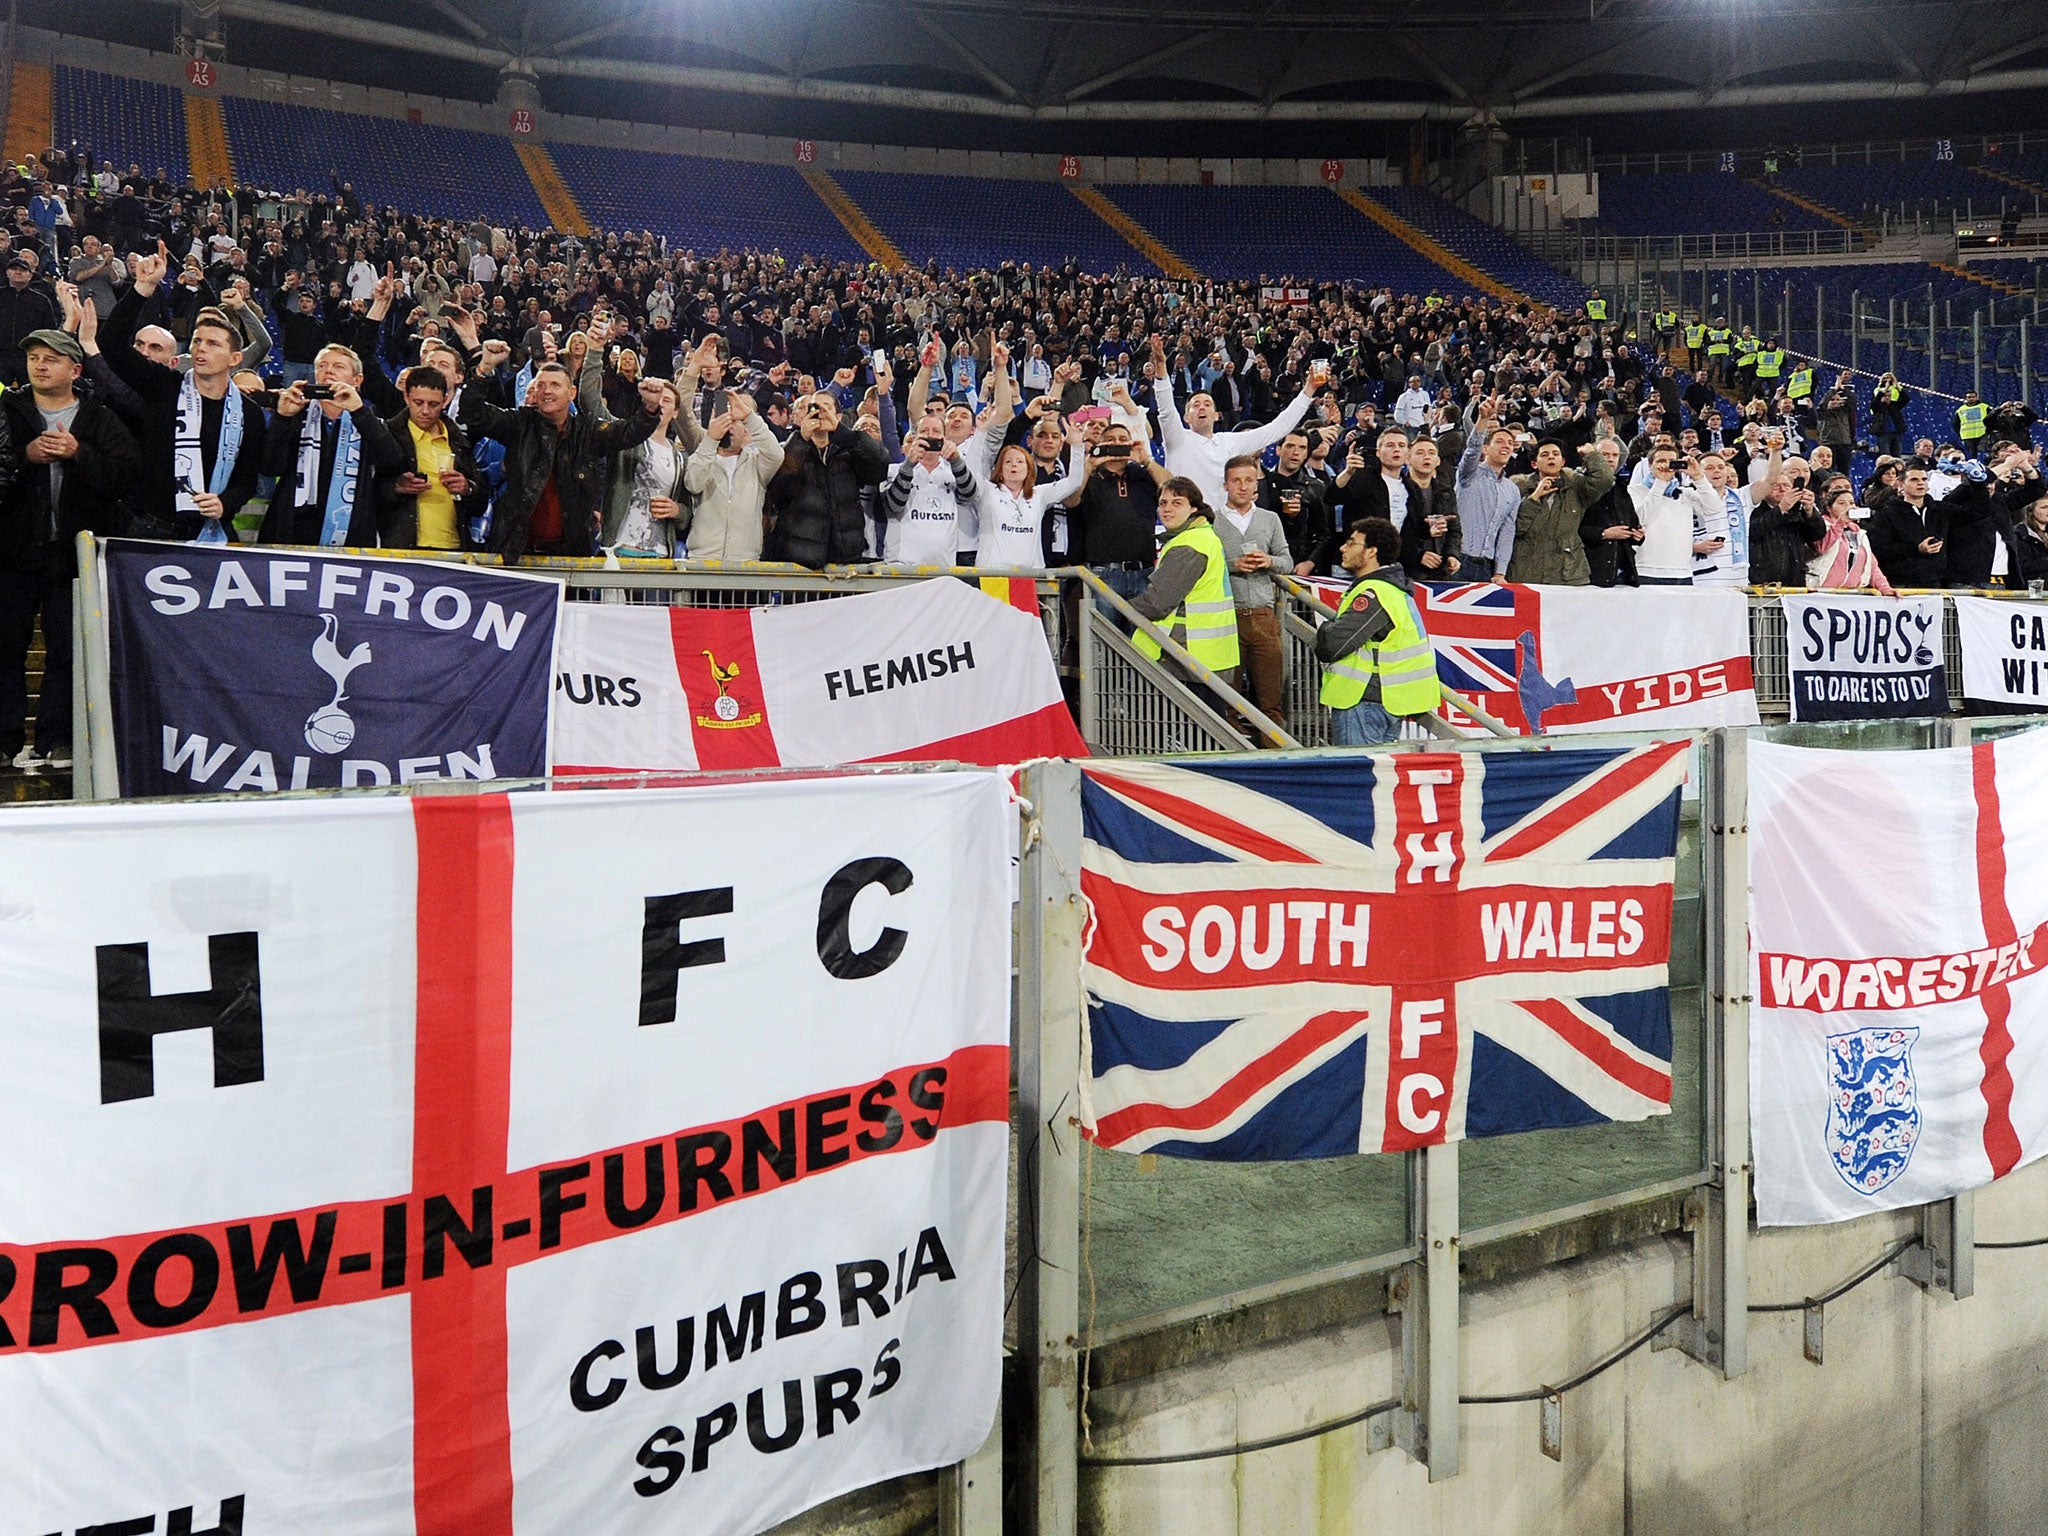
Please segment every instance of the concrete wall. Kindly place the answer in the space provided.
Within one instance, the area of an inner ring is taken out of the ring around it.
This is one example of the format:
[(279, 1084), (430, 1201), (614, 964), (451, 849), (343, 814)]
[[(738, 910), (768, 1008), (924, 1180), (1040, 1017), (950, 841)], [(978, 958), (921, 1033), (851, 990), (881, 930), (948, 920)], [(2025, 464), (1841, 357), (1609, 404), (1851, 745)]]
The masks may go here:
[[(1562, 1462), (1541, 1455), (1537, 1405), (1466, 1406), (1463, 1475), (1436, 1484), (1399, 1449), (1367, 1454), (1365, 1426), (1248, 1457), (1157, 1468), (1084, 1470), (1084, 1529), (1094, 1536), (1292, 1536), (1399, 1531), (1406, 1536), (1609, 1536), (1815, 1536), (1968, 1536), (2048, 1531), (2048, 1297), (2046, 1249), (1977, 1253), (1976, 1296), (1958, 1302), (1885, 1271), (1827, 1308), (1823, 1366), (1805, 1361), (1800, 1313), (1752, 1316), (1749, 1373), (1729, 1382), (1673, 1349), (1647, 1349), (1564, 1398)], [(1285, 1433), (1398, 1394), (1399, 1336), (1393, 1320), (1377, 1320), (1283, 1347), (1095, 1391), (1089, 1407), (1098, 1452), (1175, 1453)], [(1508, 1393), (1563, 1379), (1599, 1359), (1690, 1293), (1690, 1246), (1674, 1237), (1467, 1290), (1463, 1321), (1465, 1393)], [(1751, 1243), (1752, 1303), (1795, 1300), (1830, 1289), (1917, 1228), (1910, 1211), (1831, 1228), (1759, 1233)], [(1978, 1238), (1986, 1241), (2048, 1236), (2048, 1166), (2035, 1165), (1976, 1197)]]
[[(500, 106), (431, 95), (394, 92), (227, 64), (218, 65), (221, 92), (334, 110), (403, 119), (416, 110), (424, 123), (496, 134), (508, 133), (508, 112)], [(586, 118), (543, 111), (536, 118), (538, 139), (775, 164), (795, 164), (796, 141), (785, 138)], [(878, 145), (814, 140), (816, 167), (1039, 180), (1059, 179), (1062, 156)], [(1315, 185), (1320, 183), (1323, 161), (1306, 159), (1216, 159), (1079, 156), (1081, 180), (1098, 183), (1182, 183)], [(185, 61), (168, 54), (22, 27), (17, 50), (23, 58), (151, 80), (183, 90)], [(1346, 185), (1388, 185), (1399, 179), (1384, 160), (1345, 162)], [(434, 60), (420, 60), (421, 78), (431, 81), (437, 72)]]

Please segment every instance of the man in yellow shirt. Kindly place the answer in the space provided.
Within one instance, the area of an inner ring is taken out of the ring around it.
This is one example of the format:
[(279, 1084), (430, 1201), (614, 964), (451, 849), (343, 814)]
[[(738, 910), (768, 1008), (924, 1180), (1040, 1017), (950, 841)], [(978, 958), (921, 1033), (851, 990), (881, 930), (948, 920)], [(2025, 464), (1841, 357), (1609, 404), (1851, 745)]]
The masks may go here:
[(471, 517), (480, 514), (488, 491), (459, 423), (445, 417), (448, 383), (440, 370), (424, 365), (408, 370), (403, 379), (404, 413), (387, 422), (401, 450), (401, 464), (388, 489), (380, 525), (382, 541), (387, 547), (457, 550), (473, 547), (467, 531)]

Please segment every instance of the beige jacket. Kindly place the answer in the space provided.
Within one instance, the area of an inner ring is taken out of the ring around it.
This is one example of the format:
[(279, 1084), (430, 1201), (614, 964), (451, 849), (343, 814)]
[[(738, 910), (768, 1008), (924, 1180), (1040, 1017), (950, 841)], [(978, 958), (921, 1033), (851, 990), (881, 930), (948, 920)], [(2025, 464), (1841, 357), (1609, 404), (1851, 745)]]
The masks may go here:
[(716, 441), (707, 435), (687, 460), (683, 479), (693, 501), (677, 519), (677, 535), (684, 540), (689, 560), (755, 561), (761, 559), (764, 536), (764, 508), (767, 486), (783, 464), (784, 450), (757, 413), (747, 418), (750, 440), (742, 450), (730, 475), (718, 452)]

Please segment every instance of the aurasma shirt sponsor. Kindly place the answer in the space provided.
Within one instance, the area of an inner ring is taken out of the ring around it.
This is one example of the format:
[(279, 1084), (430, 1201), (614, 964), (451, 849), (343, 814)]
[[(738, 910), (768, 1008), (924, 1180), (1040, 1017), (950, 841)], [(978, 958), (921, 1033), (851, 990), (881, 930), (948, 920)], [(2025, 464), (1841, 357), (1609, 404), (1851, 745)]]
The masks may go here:
[(823, 673), (828, 700), (851, 699), (933, 681), (975, 668), (972, 642), (966, 640), (956, 645), (939, 646), (893, 658)]

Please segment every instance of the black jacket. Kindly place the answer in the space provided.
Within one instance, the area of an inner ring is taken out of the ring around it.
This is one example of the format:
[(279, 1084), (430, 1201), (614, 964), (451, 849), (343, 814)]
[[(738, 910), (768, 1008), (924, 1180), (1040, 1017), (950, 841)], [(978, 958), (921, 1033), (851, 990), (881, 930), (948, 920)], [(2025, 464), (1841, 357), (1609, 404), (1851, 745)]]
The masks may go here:
[[(133, 531), (145, 537), (192, 539), (198, 535), (203, 520), (197, 513), (181, 514), (177, 509), (175, 446), (179, 395), (185, 375), (136, 353), (133, 342), (145, 301), (130, 286), (102, 325), (101, 348), (107, 364), (142, 400), (141, 469), (132, 503), (137, 525)], [(222, 495), (224, 523), (229, 524), (255, 490), (261, 471), (265, 440), (265, 413), (232, 387), (223, 407), (241, 410), (243, 427), (238, 457)]]
[[(1825, 519), (1816, 512), (1807, 516), (1795, 502), (1782, 509), (1767, 500), (1758, 502), (1749, 516), (1749, 575), (1752, 585), (1804, 587), (1812, 547), (1826, 537)], [(1881, 560), (1882, 567), (1890, 579), (1890, 564)]]
[(843, 422), (831, 435), (822, 455), (806, 438), (791, 438), (782, 468), (768, 486), (768, 508), (774, 519), (765, 550), (767, 558), (791, 561), (813, 569), (862, 561), (866, 546), (860, 490), (880, 484), (888, 469), (886, 454), (880, 444)]
[[(398, 452), (396, 467), (378, 477), (378, 525), (381, 545), (397, 548), (418, 548), (417, 496), (402, 494), (395, 488), (399, 476), (418, 472), (417, 449), (407, 413), (402, 410), (385, 422)], [(475, 459), (466, 434), (458, 421), (450, 419), (445, 421), (456, 471), (468, 478), (471, 488), (467, 496), (457, 499), (455, 514), (460, 547), (467, 552), (476, 548), (470, 534), (471, 521), (482, 514), (489, 502), (489, 487), (483, 471)]]
[(1603, 537), (1604, 530), (1616, 526), (1638, 529), (1641, 524), (1626, 477), (1618, 479), (1608, 492), (1588, 507), (1581, 520), (1580, 537), (1587, 554), (1591, 583), (1597, 587), (1639, 586), (1636, 560), (1637, 543), (1632, 540), (1614, 540)]
[[(1942, 555), (1948, 585), (1972, 588), (1989, 588), (1996, 547), (2003, 533), (2004, 521), (1994, 506), (1987, 484), (1965, 480), (1953, 489), (1940, 505), (1947, 519), (1946, 546)], [(1899, 583), (1886, 566), (1887, 578)]]
[[(1456, 579), (1456, 573), (1442, 565), (1430, 569), (1422, 564), (1423, 553), (1434, 552), (1448, 561), (1462, 559), (1462, 533), (1453, 478), (1439, 474), (1426, 490), (1410, 481), (1408, 506), (1402, 527), (1401, 565), (1410, 581), (1440, 582)], [(1433, 537), (1428, 530), (1428, 518), (1433, 515), (1449, 519), (1446, 533)]]
[(2025, 590), (2031, 580), (2048, 580), (2048, 543), (2030, 534), (2021, 526), (2007, 532), (2008, 570), (2004, 579), (2007, 587), (2014, 590)]
[(590, 413), (571, 413), (559, 432), (535, 409), (507, 409), (488, 403), (474, 387), (462, 390), (461, 425), (471, 439), (486, 437), (505, 445), (505, 490), (494, 515), (491, 548), (513, 564), (529, 549), (531, 516), (551, 475), (561, 504), (564, 551), (571, 555), (588, 556), (596, 554), (606, 480), (604, 459), (644, 442), (659, 424), (659, 416), (644, 410), (628, 420), (600, 422)]
[[(317, 545), (325, 515), (324, 497), (302, 504), (295, 499), (300, 434), (308, 415), (319, 410), (318, 404), (309, 404), (300, 416), (273, 415), (266, 438), (264, 472), (277, 480), (259, 536), (261, 544)], [(358, 486), (344, 543), (355, 549), (377, 546), (379, 502), (377, 484), (379, 477), (395, 469), (399, 453), (386, 426), (366, 401), (350, 415), (360, 440)]]
[(1873, 552), (1885, 576), (1897, 588), (1940, 588), (1947, 582), (1946, 550), (1930, 555), (1921, 552), (1918, 546), (1926, 538), (1947, 539), (1948, 517), (1943, 503), (1929, 498), (1925, 503), (1925, 521), (1903, 497), (1892, 497), (1873, 510), (1866, 526)]
[(50, 466), (28, 463), (21, 450), (45, 429), (31, 391), (23, 389), (0, 394), (0, 560), (15, 561), (53, 540), (69, 546), (82, 530), (104, 536), (120, 531), (119, 507), (140, 474), (140, 451), (132, 434), (103, 402), (90, 395), (82, 395), (70, 430), (79, 443), (77, 455), (63, 464), (57, 505), (50, 505)]

